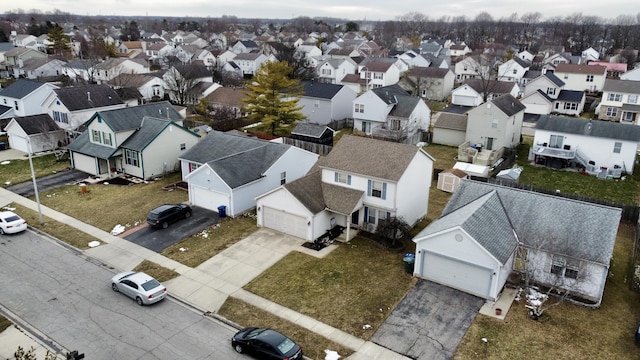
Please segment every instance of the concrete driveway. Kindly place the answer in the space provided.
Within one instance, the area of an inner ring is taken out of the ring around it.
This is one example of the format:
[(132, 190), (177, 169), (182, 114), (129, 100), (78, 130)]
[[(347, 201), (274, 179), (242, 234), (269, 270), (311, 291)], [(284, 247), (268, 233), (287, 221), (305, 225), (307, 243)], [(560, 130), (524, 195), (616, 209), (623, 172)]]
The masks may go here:
[(158, 253), (181, 240), (194, 234), (218, 222), (220, 218), (218, 213), (205, 209), (197, 207), (192, 207), (193, 212), (191, 218), (180, 220), (169, 225), (168, 229), (157, 229), (145, 226), (134, 232), (126, 236), (125, 239)]
[(385, 322), (375, 333), (371, 341), (413, 359), (428, 360), (451, 359), (459, 343), (485, 300), (457, 290), (425, 280), (420, 280), (392, 312)]

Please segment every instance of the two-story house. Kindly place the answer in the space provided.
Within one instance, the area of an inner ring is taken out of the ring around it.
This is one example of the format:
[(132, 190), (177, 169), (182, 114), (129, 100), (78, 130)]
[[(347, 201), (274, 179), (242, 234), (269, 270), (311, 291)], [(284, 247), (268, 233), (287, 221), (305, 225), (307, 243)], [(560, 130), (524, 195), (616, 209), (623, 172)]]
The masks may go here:
[(477, 78), (490, 79), (489, 74), (491, 70), (491, 61), (490, 56), (481, 55), (468, 55), (457, 61), (454, 66), (454, 71), (456, 78), (456, 82), (460, 83), (465, 81), (468, 79), (473, 79)]
[(344, 77), (349, 74), (355, 74), (357, 69), (357, 63), (352, 58), (348, 57), (329, 58), (319, 57), (317, 61), (318, 65), (316, 68), (317, 81), (332, 84), (339, 84)]
[(121, 74), (107, 83), (115, 89), (135, 89), (139, 92), (141, 97), (140, 100), (144, 102), (152, 101), (156, 101), (164, 98), (166, 84), (162, 78), (148, 74)]
[(531, 63), (518, 57), (513, 57), (513, 58), (498, 66), (498, 80), (501, 81), (513, 82), (520, 83), (520, 81), (531, 66)]
[(422, 141), (422, 134), (428, 130), (430, 121), (431, 111), (424, 101), (419, 97), (410, 95), (397, 84), (369, 90), (353, 100), (353, 107), (354, 131), (360, 133), (382, 139), (413, 144)]
[(542, 115), (536, 124), (534, 143), (530, 150), (529, 159), (538, 164), (554, 168), (572, 167), (581, 169), (587, 173), (596, 175), (604, 179), (608, 177), (619, 178), (626, 173), (630, 174), (634, 171), (637, 148), (640, 141), (640, 127), (627, 125), (610, 121), (590, 120), (562, 116)]
[(21, 65), (13, 67), (13, 76), (16, 78), (40, 79), (47, 78), (54, 78), (64, 74), (64, 67), (67, 62), (54, 58), (33, 58), (23, 61)]
[(193, 147), (198, 142), (199, 136), (182, 126), (183, 118), (169, 102), (157, 102), (149, 104), (112, 110), (99, 110), (85, 123), (86, 130), (68, 145), (70, 156), (71, 166), (76, 169), (101, 178), (109, 178), (121, 173), (144, 179), (148, 179), (180, 170), (178, 157)]
[(549, 114), (553, 112), (561, 114), (577, 116), (583, 111), (586, 97), (584, 91), (567, 90), (563, 90), (565, 83), (552, 73), (543, 70), (543, 74), (532, 80), (527, 83), (521, 103), (526, 106), (525, 112), (529, 114)]
[(42, 105), (45, 99), (58, 87), (50, 83), (41, 82), (32, 80), (21, 79), (17, 79), (14, 83), (7, 87), (0, 90), (0, 119), (9, 119), (17, 116), (21, 117), (45, 113), (46, 111)]
[(413, 225), (427, 214), (434, 159), (420, 147), (356, 136), (346, 135), (341, 138), (330, 153), (315, 168), (302, 178), (284, 185), (257, 198), (257, 225), (273, 229), (310, 241), (315, 240), (332, 227), (339, 226), (346, 228), (346, 239), (353, 237), (353, 228), (362, 229), (373, 232), (381, 220), (395, 217)]
[(318, 124), (326, 125), (336, 120), (342, 120), (351, 117), (352, 113), (352, 104), (357, 95), (353, 90), (345, 86), (336, 84), (321, 83), (313, 81), (303, 81), (303, 94), (300, 98), (298, 105), (302, 107), (300, 111), (306, 116), (306, 121)]
[(80, 127), (91, 118), (95, 112), (100, 111), (122, 108), (127, 105), (118, 97), (117, 92), (107, 85), (82, 85), (55, 89), (43, 100), (43, 107), (48, 114), (55, 120), (62, 129), (66, 130), (71, 140), (81, 131)]
[(400, 80), (399, 85), (412, 94), (430, 100), (444, 101), (450, 96), (454, 85), (455, 76), (450, 69), (444, 69), (429, 67), (419, 67), (417, 66), (410, 69), (405, 77)]
[(239, 67), (243, 75), (248, 76), (253, 76), (261, 66), (264, 62), (268, 60), (267, 56), (261, 53), (239, 53), (233, 58), (232, 62)]
[(400, 76), (400, 70), (393, 62), (379, 61), (369, 61), (364, 65), (359, 65), (359, 70), (360, 78), (365, 80), (365, 91), (398, 83)]
[(603, 88), (606, 79), (607, 71), (606, 67), (602, 66), (596, 66), (572, 64), (559, 64), (554, 71), (554, 74), (565, 83), (564, 90), (586, 91), (584, 92), (594, 93), (601, 92)]
[(488, 101), (506, 94), (510, 94), (514, 97), (518, 96), (520, 89), (516, 83), (512, 82), (507, 82), (492, 80), (474, 78), (466, 80), (463, 84), (452, 90), (452, 104), (462, 106), (477, 106), (485, 102), (485, 92), (486, 94), (486, 100)]
[(138, 74), (150, 72), (150, 68), (146, 61), (139, 59), (117, 58), (111, 58), (97, 64), (93, 68), (95, 71), (95, 75), (94, 79), (99, 83), (110, 81), (117, 76), (121, 74)]
[(629, 124), (640, 125), (640, 104), (639, 100), (640, 92), (640, 82), (632, 80), (625, 80), (607, 79), (604, 85), (602, 99), (596, 110), (599, 119), (613, 121), (618, 121)]

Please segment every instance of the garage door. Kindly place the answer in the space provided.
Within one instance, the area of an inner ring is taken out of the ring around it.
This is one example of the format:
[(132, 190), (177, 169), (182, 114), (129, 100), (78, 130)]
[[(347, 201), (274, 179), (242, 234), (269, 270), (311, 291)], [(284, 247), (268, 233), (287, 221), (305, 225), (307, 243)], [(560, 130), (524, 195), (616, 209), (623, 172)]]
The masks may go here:
[(230, 214), (229, 201), (228, 195), (213, 191), (200, 187), (194, 185), (190, 185), (189, 189), (190, 195), (189, 193), (190, 200), (192, 205), (196, 206), (217, 212), (218, 210), (218, 206), (224, 205), (227, 206), (227, 214), (232, 215)]
[(308, 227), (307, 220), (303, 217), (282, 211), (267, 207), (264, 207), (263, 217), (263, 226), (272, 229), (297, 237), (307, 240)]
[(436, 253), (426, 252), (423, 263), (422, 276), (427, 279), (463, 291), (485, 298), (489, 297), (491, 278), (492, 273), (490, 269), (485, 268), (444, 256)]
[(453, 103), (457, 105), (468, 106), (475, 106), (475, 102), (476, 98), (475, 97), (467, 96), (462, 96), (458, 95), (453, 99)]
[(87, 174), (97, 175), (95, 158), (78, 153), (73, 152), (73, 161), (75, 169), (84, 172), (89, 173)]

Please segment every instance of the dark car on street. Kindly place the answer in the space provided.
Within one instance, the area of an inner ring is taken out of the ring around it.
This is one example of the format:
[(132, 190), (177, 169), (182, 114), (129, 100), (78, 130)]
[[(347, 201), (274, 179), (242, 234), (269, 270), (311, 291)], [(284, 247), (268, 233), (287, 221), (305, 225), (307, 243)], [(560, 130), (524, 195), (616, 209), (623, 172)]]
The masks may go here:
[(147, 217), (147, 223), (153, 227), (166, 229), (170, 224), (181, 219), (189, 218), (192, 214), (192, 210), (190, 206), (185, 204), (164, 204), (150, 211)]
[(303, 358), (302, 348), (286, 336), (272, 329), (264, 328), (248, 327), (237, 332), (232, 339), (232, 345), (236, 352), (241, 353), (246, 353), (258, 359), (298, 360)]

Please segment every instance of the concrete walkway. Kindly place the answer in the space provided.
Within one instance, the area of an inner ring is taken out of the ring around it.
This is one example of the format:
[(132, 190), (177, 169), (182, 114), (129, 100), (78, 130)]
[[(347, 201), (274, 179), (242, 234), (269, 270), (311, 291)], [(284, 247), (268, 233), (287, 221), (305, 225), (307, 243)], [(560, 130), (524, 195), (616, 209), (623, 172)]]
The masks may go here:
[[(172, 296), (205, 312), (216, 313), (228, 296), (232, 296), (308, 329), (354, 351), (347, 359), (354, 360), (399, 360), (408, 358), (368, 341), (356, 337), (302, 314), (279, 305), (242, 289), (242, 287), (293, 250), (304, 252), (314, 256), (324, 256), (335, 248), (335, 244), (318, 252), (301, 247), (303, 240), (262, 228), (243, 240), (237, 243), (195, 268), (188, 267), (154, 252), (52, 209), (41, 206), (43, 215), (57, 221), (65, 223), (93, 236), (101, 242), (99, 246), (86, 250), (84, 253), (120, 271), (131, 270), (145, 259), (178, 272), (180, 276), (164, 283)], [(37, 204), (33, 201), (0, 188), (0, 208), (13, 202), (37, 211)]]

